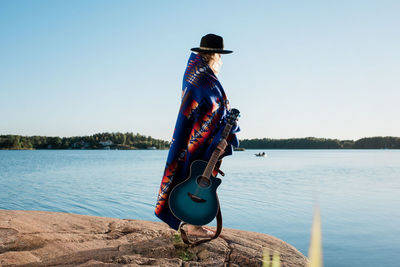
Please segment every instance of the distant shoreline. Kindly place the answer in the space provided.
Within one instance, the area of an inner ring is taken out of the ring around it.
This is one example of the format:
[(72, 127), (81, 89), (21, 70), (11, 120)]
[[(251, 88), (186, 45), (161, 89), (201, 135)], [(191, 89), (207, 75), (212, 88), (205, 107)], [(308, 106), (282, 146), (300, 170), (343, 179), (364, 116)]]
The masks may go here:
[[(0, 135), (0, 150), (21, 150), (52, 149), (75, 150), (77, 149), (94, 150), (104, 149), (105, 150), (167, 150), (170, 146), (170, 142), (139, 134), (140, 133), (123, 133), (117, 132), (115, 133), (98, 133), (90, 136), (60, 137), (34, 136), (6, 135)], [(300, 138), (278, 139), (264, 138), (246, 139), (240, 140), (240, 147), (234, 150), (253, 149), (400, 149), (400, 137), (386, 136), (379, 136), (375, 137), (368, 137), (355, 140), (344, 140), (312, 137)]]
[(90, 136), (60, 137), (36, 136), (4, 135), (0, 135), (0, 149), (11, 149), (15, 150), (28, 149), (89, 149), (120, 150), (124, 150), (147, 149), (151, 150), (160, 149), (169, 149), (170, 143), (166, 141), (139, 134), (140, 133), (123, 133), (117, 132), (115, 133), (98, 133)]
[[(238, 152), (257, 150), (311, 150), (363, 150), (399, 150), (399, 148), (368, 148), (364, 149), (354, 148), (345, 149), (337, 148), (253, 148), (245, 149), (241, 148), (243, 149), (236, 149), (233, 151)], [(49, 149), (44, 148), (38, 149), (33, 148), (31, 149), (18, 149), (0, 148), (0, 151), (53, 151), (57, 150), (74, 151), (82, 151), (105, 150), (103, 149), (57, 149), (59, 148)], [(110, 149), (110, 151), (151, 151), (153, 150), (147, 149)], [(170, 149), (156, 149), (156, 151), (167, 151)]]
[(111, 149), (93, 148), (79, 148), (74, 149), (64, 148), (0, 148), (0, 150), (10, 150), (8, 151), (15, 150), (113, 150), (111, 151), (120, 150), (138, 150), (142, 151), (161, 150), (168, 150), (168, 148), (158, 149), (149, 149), (137, 148), (119, 149)]
[(276, 139), (262, 138), (264, 139), (245, 139), (240, 141), (240, 147), (247, 149), (400, 149), (400, 137), (385, 136), (385, 137), (377, 136), (379, 137), (368, 137), (359, 139), (355, 141), (353, 140), (345, 140), (321, 138), (310, 137), (304, 138)]

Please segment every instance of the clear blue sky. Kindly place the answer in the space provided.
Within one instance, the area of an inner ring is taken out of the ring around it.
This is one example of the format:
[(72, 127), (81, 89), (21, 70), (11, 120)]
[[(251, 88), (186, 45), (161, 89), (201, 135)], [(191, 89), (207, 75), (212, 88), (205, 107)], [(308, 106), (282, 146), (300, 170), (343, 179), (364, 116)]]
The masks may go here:
[(224, 55), (220, 79), (233, 107), (242, 111), (240, 139), (261, 137), (280, 138), (313, 136), (330, 138), (353, 139), (368, 136), (400, 136), (400, 1), (294, 1), (86, 1), (26, 1), (0, 0), (0, 134), (63, 136), (89, 135), (99, 132), (136, 132), (167, 140), (171, 139), (180, 101), (182, 77), (191, 48), (199, 45), (200, 37), (208, 33), (223, 35), (226, 48), (233, 50), (234, 54)]

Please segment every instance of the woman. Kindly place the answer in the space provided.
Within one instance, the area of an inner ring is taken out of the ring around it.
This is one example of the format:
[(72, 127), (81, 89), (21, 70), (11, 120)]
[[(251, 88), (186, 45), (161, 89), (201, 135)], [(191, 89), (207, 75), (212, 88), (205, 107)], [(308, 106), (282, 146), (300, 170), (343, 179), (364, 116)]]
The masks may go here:
[[(172, 214), (168, 205), (168, 196), (173, 187), (188, 178), (191, 163), (195, 160), (200, 159), (208, 161), (211, 155), (221, 139), (222, 131), (226, 123), (226, 117), (230, 110), (228, 101), (224, 91), (217, 77), (219, 73), (222, 63), (221, 54), (229, 54), (233, 51), (224, 50), (222, 37), (213, 34), (209, 34), (202, 37), (200, 47), (190, 49), (195, 52), (190, 55), (183, 80), (182, 95), (182, 100), (170, 148), (164, 173), (158, 195), (155, 214), (172, 228), (178, 230), (181, 221)], [(238, 147), (238, 141), (235, 134), (240, 129), (235, 125), (227, 139), (229, 144), (220, 158), (232, 154), (232, 145)], [(189, 235), (202, 236), (209, 236), (213, 234), (209, 229), (199, 226), (188, 225), (187, 231)], [(215, 176), (218, 171), (214, 171)]]

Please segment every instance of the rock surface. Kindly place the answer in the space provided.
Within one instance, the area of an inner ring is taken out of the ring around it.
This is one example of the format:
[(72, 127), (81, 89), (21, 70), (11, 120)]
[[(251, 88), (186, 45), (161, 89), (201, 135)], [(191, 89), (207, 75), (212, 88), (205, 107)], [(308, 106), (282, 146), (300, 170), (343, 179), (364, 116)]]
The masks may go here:
[(307, 266), (308, 260), (300, 252), (290, 245), (276, 238), (263, 234), (223, 228), (220, 238), (207, 243), (192, 247), (183, 244), (177, 232), (171, 229), (165, 223), (90, 216), (53, 212), (0, 210), (0, 266), (113, 266), (262, 266), (264, 255), (279, 253), (282, 266)]

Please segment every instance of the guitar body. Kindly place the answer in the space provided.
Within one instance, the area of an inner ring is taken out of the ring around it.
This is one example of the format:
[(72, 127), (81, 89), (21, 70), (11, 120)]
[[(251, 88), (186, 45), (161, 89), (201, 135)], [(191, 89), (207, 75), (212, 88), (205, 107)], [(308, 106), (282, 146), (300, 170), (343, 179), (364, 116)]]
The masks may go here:
[[(187, 179), (173, 188), (169, 195), (169, 207), (174, 216), (184, 222), (194, 225), (205, 225), (211, 222), (216, 216), (219, 210), (219, 203), (216, 191), (218, 187), (221, 183), (221, 179), (217, 178), (212, 175), (214, 169), (220, 156), (223, 152), (228, 144), (226, 140), (240, 113), (237, 109), (231, 109), (231, 110), (227, 117), (227, 123), (221, 135), (223, 137), (214, 150), (208, 162), (201, 160), (197, 160), (193, 161), (190, 167), (190, 173)], [(222, 225), (222, 220), (220, 217), (218, 227), (219, 231), (215, 237), (217, 237), (220, 232)]]
[(172, 212), (176, 217), (185, 222), (194, 225), (206, 225), (214, 219), (219, 209), (219, 203), (216, 191), (218, 186), (221, 184), (221, 179), (212, 176), (207, 179), (202, 179), (203, 173), (207, 166), (208, 162), (201, 160), (195, 160), (191, 165), (189, 178), (174, 187), (169, 196), (169, 205)]

